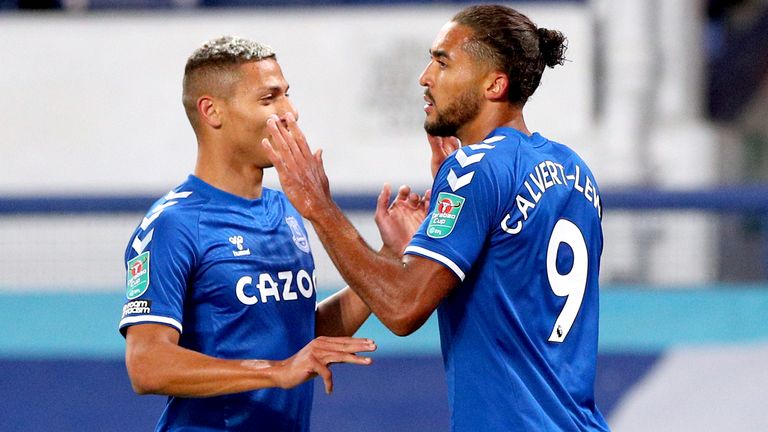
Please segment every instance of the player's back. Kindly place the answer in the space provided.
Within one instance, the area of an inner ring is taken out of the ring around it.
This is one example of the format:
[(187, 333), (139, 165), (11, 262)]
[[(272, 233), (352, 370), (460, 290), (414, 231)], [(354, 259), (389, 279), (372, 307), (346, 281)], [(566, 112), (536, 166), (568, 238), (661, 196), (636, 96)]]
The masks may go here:
[[(480, 244), (466, 247), (467, 254), (459, 254), (457, 265), (466, 270), (464, 281), (444, 300), (439, 309), (441, 336), (451, 403), (453, 428), (457, 431), (558, 430), (608, 430), (594, 403), (594, 382), (598, 328), (598, 275), (602, 241), (599, 194), (594, 178), (584, 162), (573, 151), (538, 134), (529, 137), (514, 129), (498, 128), (481, 144), (463, 148), (441, 168), (464, 208), (463, 221), (455, 220), (454, 245), (448, 249), (461, 250), (468, 241)], [(461, 190), (461, 178), (470, 179), (465, 190)]]

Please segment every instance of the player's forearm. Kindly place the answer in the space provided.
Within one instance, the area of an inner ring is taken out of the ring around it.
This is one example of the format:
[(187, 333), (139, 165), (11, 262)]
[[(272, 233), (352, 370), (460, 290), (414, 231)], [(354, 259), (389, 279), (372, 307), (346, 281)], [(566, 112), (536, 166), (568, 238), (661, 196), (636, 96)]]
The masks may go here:
[(415, 309), (414, 295), (416, 286), (409, 279), (406, 267), (400, 257), (394, 257), (374, 252), (346, 218), (338, 207), (333, 204), (320, 214), (316, 215), (311, 220), (318, 236), (332, 260), (344, 279), (388, 329), (398, 334), (408, 334), (422, 324), (431, 311), (427, 312), (426, 316), (420, 311)]
[(370, 315), (371, 311), (365, 302), (352, 290), (348, 287), (346, 287), (326, 299), (318, 305), (316, 316), (316, 336), (352, 336), (360, 327)]
[(136, 392), (142, 394), (158, 394), (183, 397), (207, 397), (242, 392), (262, 388), (278, 386), (279, 363), (265, 360), (228, 360), (215, 358), (171, 344), (161, 343), (145, 348), (138, 347), (126, 353), (126, 362), (133, 387)]

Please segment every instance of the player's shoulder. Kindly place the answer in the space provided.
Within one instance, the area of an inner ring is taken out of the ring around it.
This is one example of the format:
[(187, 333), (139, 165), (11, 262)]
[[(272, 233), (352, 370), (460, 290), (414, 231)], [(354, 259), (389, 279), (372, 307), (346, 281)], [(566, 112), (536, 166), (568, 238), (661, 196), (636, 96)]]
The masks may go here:
[(571, 147), (567, 145), (551, 139), (546, 139), (547, 143), (553, 150), (553, 152), (563, 155), (564, 158), (572, 159), (572, 160), (583, 163), (584, 162), (580, 155)]
[(448, 156), (441, 166), (440, 171), (456, 170), (461, 171), (473, 171), (486, 165), (496, 147), (495, 143), (499, 142), (498, 138), (492, 137), (481, 142), (462, 146)]
[(149, 208), (145, 214), (137, 230), (147, 230), (162, 227), (166, 229), (183, 227), (197, 224), (198, 216), (206, 204), (210, 199), (206, 196), (205, 191), (194, 187), (194, 184), (189, 179), (171, 190), (155, 201)]
[(510, 158), (514, 158), (516, 153), (523, 147), (526, 142), (531, 141), (531, 137), (528, 137), (523, 133), (513, 128), (501, 127), (493, 130), (486, 138), (479, 142), (462, 146), (449, 156), (449, 162), (452, 168), (466, 168), (473, 165), (472, 169), (493, 169), (493, 165), (498, 164), (508, 164)]
[(130, 237), (126, 250), (126, 259), (130, 258), (161, 244), (178, 244), (185, 241), (194, 242), (198, 232), (198, 223), (200, 210), (207, 199), (196, 195), (197, 191), (188, 186), (188, 182), (184, 182), (155, 201), (141, 219)]
[(514, 129), (504, 128), (497, 128), (488, 135), (483, 141), (462, 146), (447, 157), (438, 173), (438, 178), (445, 178), (452, 187), (466, 183), (478, 183), (477, 180), (484, 178), (491, 180), (495, 179), (509, 168), (509, 161), (516, 159), (515, 155), (521, 145), (521, 139)]
[(571, 166), (578, 165), (581, 172), (583, 172), (592, 175), (592, 171), (587, 163), (576, 150), (569, 146), (556, 141), (548, 140), (548, 144), (553, 148), (553, 152), (557, 154), (557, 159), (561, 164)]

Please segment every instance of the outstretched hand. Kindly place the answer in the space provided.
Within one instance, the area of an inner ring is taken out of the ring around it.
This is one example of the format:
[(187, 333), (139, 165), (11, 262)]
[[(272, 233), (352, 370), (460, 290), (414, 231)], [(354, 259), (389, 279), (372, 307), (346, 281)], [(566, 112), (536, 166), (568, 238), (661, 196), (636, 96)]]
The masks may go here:
[(275, 168), (284, 192), (290, 201), (303, 217), (311, 221), (318, 211), (328, 207), (328, 203), (332, 201), (327, 177), (324, 168), (321, 149), (312, 154), (305, 137), (296, 122), (295, 117), (290, 113), (286, 113), (284, 123), (275, 114), (267, 120), (267, 127), (271, 135), (270, 139), (263, 139), (261, 143), (269, 159)]
[(391, 192), (390, 184), (385, 184), (379, 196), (374, 219), (380, 232), (383, 243), (383, 251), (394, 256), (401, 256), (414, 234), (426, 217), (432, 192), (428, 189), (423, 196), (413, 193), (410, 187), (404, 185), (400, 187), (396, 198), (389, 205), (389, 199)]
[(322, 336), (314, 339), (293, 356), (277, 364), (279, 371), (276, 378), (278, 385), (282, 388), (291, 388), (303, 383), (319, 375), (323, 379), (326, 393), (330, 394), (333, 390), (333, 384), (332, 373), (328, 367), (333, 363), (346, 363), (362, 365), (368, 365), (372, 362), (371, 358), (358, 356), (357, 352), (371, 352), (376, 350), (376, 345), (372, 340), (352, 337), (328, 337)]
[(427, 136), (431, 149), (432, 154), (431, 159), (431, 172), (434, 179), (441, 165), (446, 158), (460, 147), (461, 143), (459, 139), (455, 137), (440, 137), (427, 134)]

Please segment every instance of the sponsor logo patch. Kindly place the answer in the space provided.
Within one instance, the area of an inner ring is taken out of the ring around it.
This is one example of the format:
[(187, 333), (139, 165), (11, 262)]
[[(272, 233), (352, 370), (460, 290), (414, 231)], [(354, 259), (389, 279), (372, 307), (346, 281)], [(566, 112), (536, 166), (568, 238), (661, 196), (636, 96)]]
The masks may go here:
[(126, 287), (126, 297), (130, 300), (137, 298), (147, 291), (149, 284), (149, 271), (150, 255), (149, 251), (146, 251), (127, 262)]
[(449, 235), (452, 231), (457, 221), (465, 202), (465, 198), (445, 192), (441, 192), (438, 196), (435, 208), (430, 218), (430, 222), (427, 228), (427, 236), (434, 238), (443, 238)]
[(245, 249), (243, 245), (244, 239), (241, 235), (229, 237), (229, 242), (236, 246), (237, 250), (233, 250), (233, 255), (238, 257), (241, 256), (246, 256), (251, 254), (250, 249)]
[(306, 253), (310, 253), (310, 246), (307, 237), (302, 230), (300, 224), (293, 216), (289, 216), (284, 219), (292, 231), (292, 239), (296, 246), (302, 251)]
[(148, 300), (135, 300), (126, 302), (123, 308), (122, 319), (129, 315), (146, 315), (151, 313), (151, 308), (152, 300), (146, 299)]

